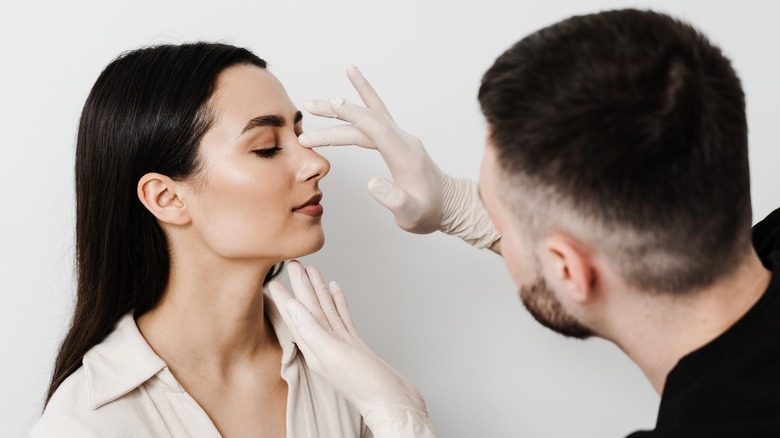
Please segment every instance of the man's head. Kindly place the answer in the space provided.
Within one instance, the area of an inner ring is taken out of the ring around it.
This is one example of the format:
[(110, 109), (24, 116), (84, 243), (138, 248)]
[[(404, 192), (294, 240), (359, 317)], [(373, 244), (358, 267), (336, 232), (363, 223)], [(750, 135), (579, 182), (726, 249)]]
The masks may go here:
[(572, 302), (585, 302), (602, 284), (606, 272), (613, 272), (623, 286), (652, 294), (689, 294), (702, 289), (734, 269), (749, 247), (751, 212), (744, 95), (739, 80), (728, 59), (694, 28), (665, 15), (646, 11), (624, 10), (571, 18), (529, 35), (503, 54), (485, 74), (478, 96), (490, 130), (480, 183), (487, 208), (502, 233), (502, 251), (524, 302), (538, 320), (566, 334), (582, 337), (589, 334)]

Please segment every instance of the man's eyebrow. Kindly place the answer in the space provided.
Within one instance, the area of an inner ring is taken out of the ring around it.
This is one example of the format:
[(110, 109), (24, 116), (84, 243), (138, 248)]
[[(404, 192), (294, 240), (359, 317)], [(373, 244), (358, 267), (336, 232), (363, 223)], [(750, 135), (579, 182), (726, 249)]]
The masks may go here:
[[(269, 126), (274, 127), (281, 127), (285, 125), (285, 121), (282, 117), (275, 115), (263, 115), (251, 119), (243, 129), (241, 135), (252, 129), (259, 127)], [(294, 124), (296, 124), (302, 120), (303, 116), (302, 111), (297, 111), (294, 117)]]

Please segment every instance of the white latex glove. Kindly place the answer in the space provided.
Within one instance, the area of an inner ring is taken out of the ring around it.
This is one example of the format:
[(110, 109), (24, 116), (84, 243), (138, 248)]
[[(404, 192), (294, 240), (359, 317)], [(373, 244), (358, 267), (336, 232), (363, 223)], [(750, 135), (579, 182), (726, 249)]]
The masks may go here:
[(355, 330), (343, 292), (336, 282), (326, 285), (319, 271), (312, 266), (304, 270), (300, 263), (293, 261), (288, 264), (288, 271), (295, 298), (278, 280), (268, 284), (271, 295), (305, 359), (309, 368), (322, 377), (354, 405), (363, 417), (366, 424), (376, 438), (391, 438), (406, 437), (435, 438), (436, 434), (430, 422), (424, 400), (415, 386), (381, 359), (360, 339)]
[(441, 171), (428, 154), (420, 140), (399, 128), (395, 123), (380, 97), (356, 67), (350, 66), (347, 70), (347, 75), (366, 106), (357, 106), (342, 98), (308, 101), (305, 105), (306, 110), (317, 116), (336, 118), (350, 124), (326, 128), (302, 134), (299, 138), (300, 144), (307, 147), (346, 145), (355, 145), (379, 151), (393, 176), (393, 182), (380, 178), (371, 179), (368, 184), (369, 193), (379, 202), (393, 213), (397, 224), (406, 231), (421, 234), (431, 233), (437, 230), (459, 237), (468, 243), (479, 248), (491, 247), (500, 237), (488, 216), (479, 198), (476, 183), (465, 179), (456, 179)]

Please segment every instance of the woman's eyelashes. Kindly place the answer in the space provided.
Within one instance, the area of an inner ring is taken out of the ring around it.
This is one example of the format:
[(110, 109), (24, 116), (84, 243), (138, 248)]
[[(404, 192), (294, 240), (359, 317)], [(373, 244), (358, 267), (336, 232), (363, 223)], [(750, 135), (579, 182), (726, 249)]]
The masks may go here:
[(261, 157), (266, 158), (273, 158), (278, 152), (282, 150), (283, 149), (277, 146), (273, 146), (273, 147), (261, 149), (253, 150), (252, 152)]

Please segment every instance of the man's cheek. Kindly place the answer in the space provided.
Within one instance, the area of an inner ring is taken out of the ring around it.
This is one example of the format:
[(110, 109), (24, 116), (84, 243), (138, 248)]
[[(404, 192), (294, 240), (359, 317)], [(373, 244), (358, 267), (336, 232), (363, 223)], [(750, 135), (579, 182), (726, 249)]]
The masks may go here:
[(518, 287), (526, 283), (526, 273), (524, 272), (527, 268), (524, 264), (521, 255), (517, 253), (517, 245), (512, 243), (511, 239), (506, 240), (502, 237), (501, 247), (503, 259), (506, 266), (514, 283)]

